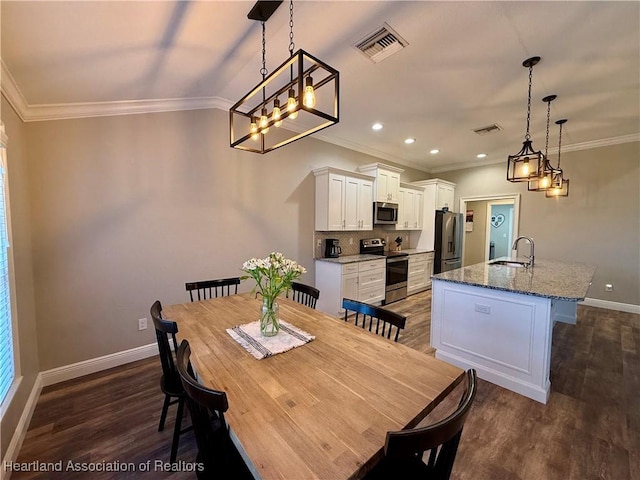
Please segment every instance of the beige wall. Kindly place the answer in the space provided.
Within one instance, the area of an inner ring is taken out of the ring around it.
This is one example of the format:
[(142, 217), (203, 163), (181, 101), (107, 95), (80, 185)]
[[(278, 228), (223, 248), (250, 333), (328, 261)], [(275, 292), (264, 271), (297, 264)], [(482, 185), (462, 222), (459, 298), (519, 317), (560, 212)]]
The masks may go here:
[[(595, 264), (598, 268), (587, 297), (640, 306), (640, 143), (634, 142), (594, 149), (562, 153), (562, 167), (570, 182), (570, 195), (565, 198), (550, 199), (537, 192), (528, 192), (525, 183), (510, 183), (505, 180), (507, 162), (478, 168), (441, 173), (437, 176), (457, 183), (456, 198), (485, 195), (521, 193), (521, 203), (519, 233), (534, 238), (536, 257)], [(604, 286), (607, 282), (614, 285), (613, 292), (605, 292)]]
[(476, 201), (474, 202), (467, 202), (467, 210), (474, 210), (474, 215), (473, 230), (469, 232), (465, 229), (464, 236), (463, 266), (477, 264), (485, 261), (486, 228), (487, 216), (487, 201)]
[(29, 185), (27, 172), (26, 139), (26, 128), (2, 96), (0, 108), (1, 119), (4, 123), (8, 139), (7, 159), (8, 163), (9, 200), (11, 211), (12, 244), (16, 287), (16, 309), (17, 331), (13, 334), (19, 339), (15, 348), (19, 352), (18, 367), (22, 378), (18, 389), (2, 419), (0, 427), (0, 461), (4, 458), (8, 447), (40, 370), (38, 355), (36, 331), (36, 321), (30, 223)]

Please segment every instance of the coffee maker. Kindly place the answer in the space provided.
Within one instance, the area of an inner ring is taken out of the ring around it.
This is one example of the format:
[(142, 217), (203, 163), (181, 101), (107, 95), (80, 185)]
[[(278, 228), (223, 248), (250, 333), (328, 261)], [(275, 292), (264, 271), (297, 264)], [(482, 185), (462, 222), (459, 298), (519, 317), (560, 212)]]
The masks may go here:
[(324, 253), (325, 258), (338, 258), (342, 251), (341, 247), (339, 245), (339, 239), (325, 239), (325, 255)]

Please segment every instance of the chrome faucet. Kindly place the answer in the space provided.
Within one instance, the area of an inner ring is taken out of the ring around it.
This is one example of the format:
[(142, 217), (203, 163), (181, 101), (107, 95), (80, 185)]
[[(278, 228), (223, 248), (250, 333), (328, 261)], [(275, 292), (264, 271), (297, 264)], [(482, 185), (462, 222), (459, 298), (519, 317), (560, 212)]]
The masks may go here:
[(532, 238), (524, 236), (519, 236), (514, 242), (512, 248), (512, 250), (516, 250), (517, 254), (518, 244), (520, 240), (526, 240), (529, 242), (530, 246), (530, 256), (526, 256), (524, 257), (529, 259), (529, 262), (527, 266), (533, 267), (535, 258), (534, 253), (534, 242)]

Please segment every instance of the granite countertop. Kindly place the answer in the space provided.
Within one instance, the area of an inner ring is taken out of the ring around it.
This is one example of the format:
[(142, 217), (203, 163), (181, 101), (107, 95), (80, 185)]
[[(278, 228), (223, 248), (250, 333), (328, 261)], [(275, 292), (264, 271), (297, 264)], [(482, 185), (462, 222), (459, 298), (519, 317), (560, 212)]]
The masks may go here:
[(331, 263), (344, 264), (366, 261), (371, 260), (378, 260), (386, 258), (380, 255), (366, 254), (357, 254), (355, 255), (351, 255), (341, 256), (337, 258), (316, 258), (315, 260), (319, 261), (323, 261)]
[(404, 249), (400, 251), (402, 252), (410, 254), (408, 255), (423, 253), (428, 253), (433, 252), (433, 250), (419, 249), (414, 248), (410, 248), (408, 249)]
[[(590, 286), (596, 270), (596, 265), (563, 262), (552, 260), (536, 259), (534, 267), (526, 269), (487, 263), (481, 263), (433, 275), (433, 279), (482, 287), (492, 289), (576, 302), (584, 299)], [(507, 256), (499, 259), (508, 260)]]
[[(379, 255), (367, 254), (358, 254), (354, 255), (349, 255), (341, 256), (337, 258), (317, 258), (314, 260), (321, 261), (325, 261), (331, 263), (345, 264), (379, 259), (386, 258)], [(400, 251), (409, 255), (421, 253), (427, 253), (432, 252), (432, 250), (420, 249), (408, 249)]]

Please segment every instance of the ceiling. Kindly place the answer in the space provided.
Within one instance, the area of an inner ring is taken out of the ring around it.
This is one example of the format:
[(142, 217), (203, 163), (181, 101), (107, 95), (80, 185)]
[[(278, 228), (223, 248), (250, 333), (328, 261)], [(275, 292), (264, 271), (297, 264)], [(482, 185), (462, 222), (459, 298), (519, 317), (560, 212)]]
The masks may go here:
[[(429, 172), (435, 172), (502, 161), (520, 149), (525, 134), (528, 70), (521, 63), (530, 56), (543, 57), (533, 71), (531, 133), (535, 148), (545, 150), (546, 105), (541, 99), (550, 93), (559, 96), (551, 105), (550, 153), (557, 151), (558, 133), (555, 119), (569, 118), (563, 129), (563, 151), (640, 140), (640, 2), (560, 1), (556, 2), (296, 1), (294, 6), (294, 48), (303, 48), (340, 71), (340, 123), (315, 134), (316, 138)], [(234, 1), (70, 1), (1, 1), (1, 29), (2, 90), (24, 121), (195, 108), (228, 108), (261, 81), (261, 24), (246, 18), (254, 2)], [(376, 65), (352, 46), (386, 22), (410, 44)], [(271, 71), (288, 58), (289, 6), (285, 1), (267, 22), (267, 68)], [(501, 131), (480, 136), (472, 130), (497, 123)], [(375, 121), (385, 126), (378, 132), (370, 130)], [(402, 142), (407, 136), (417, 139), (411, 146)], [(488, 156), (480, 161), (476, 156), (481, 152)], [(436, 156), (428, 153), (435, 148), (441, 150)]]

